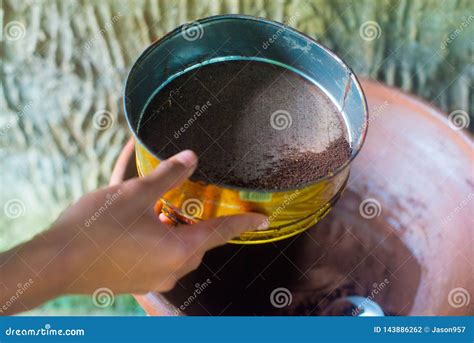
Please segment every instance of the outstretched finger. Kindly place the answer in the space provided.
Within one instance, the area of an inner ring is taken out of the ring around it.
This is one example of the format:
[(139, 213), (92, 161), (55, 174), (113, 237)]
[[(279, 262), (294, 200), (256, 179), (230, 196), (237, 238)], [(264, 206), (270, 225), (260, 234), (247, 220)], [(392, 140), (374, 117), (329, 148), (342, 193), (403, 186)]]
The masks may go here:
[(152, 204), (166, 192), (171, 189), (177, 186), (192, 175), (197, 166), (197, 156), (190, 150), (185, 150), (163, 161), (162, 160), (154, 171), (148, 175), (142, 178), (135, 179), (137, 187), (135, 189), (139, 194), (137, 197), (137, 201)]

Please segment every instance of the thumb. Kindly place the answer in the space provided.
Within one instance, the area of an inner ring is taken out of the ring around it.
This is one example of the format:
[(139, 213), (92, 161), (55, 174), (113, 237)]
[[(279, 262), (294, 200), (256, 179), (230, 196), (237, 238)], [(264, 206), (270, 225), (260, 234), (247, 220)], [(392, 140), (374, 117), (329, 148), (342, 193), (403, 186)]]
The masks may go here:
[(192, 241), (198, 250), (202, 250), (206, 251), (218, 246), (226, 244), (230, 240), (238, 236), (245, 231), (262, 230), (268, 228), (268, 219), (265, 215), (254, 213), (247, 213), (245, 214), (220, 217), (200, 222), (190, 225), (179, 225), (174, 229), (177, 234), (182, 236), (185, 241)]
[(175, 187), (192, 175), (196, 168), (198, 160), (196, 154), (190, 150), (185, 150), (159, 163), (158, 167), (150, 174), (142, 178), (137, 179), (138, 186), (140, 194), (140, 200), (150, 203), (156, 200), (169, 190)]

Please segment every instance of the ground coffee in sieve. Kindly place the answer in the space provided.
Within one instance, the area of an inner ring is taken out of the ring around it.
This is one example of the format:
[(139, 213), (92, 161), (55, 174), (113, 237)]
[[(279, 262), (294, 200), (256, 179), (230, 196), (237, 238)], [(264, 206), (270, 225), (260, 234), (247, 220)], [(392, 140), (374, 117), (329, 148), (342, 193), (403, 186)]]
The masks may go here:
[(301, 75), (281, 66), (255, 60), (236, 60), (208, 64), (188, 71), (174, 78), (158, 91), (145, 108), (139, 123), (139, 134), (144, 144), (165, 159), (183, 149), (193, 149), (200, 158), (198, 169), (191, 179), (210, 183), (264, 190), (281, 190), (303, 186), (333, 173), (351, 157), (351, 151), (344, 122), (339, 110), (321, 89)]

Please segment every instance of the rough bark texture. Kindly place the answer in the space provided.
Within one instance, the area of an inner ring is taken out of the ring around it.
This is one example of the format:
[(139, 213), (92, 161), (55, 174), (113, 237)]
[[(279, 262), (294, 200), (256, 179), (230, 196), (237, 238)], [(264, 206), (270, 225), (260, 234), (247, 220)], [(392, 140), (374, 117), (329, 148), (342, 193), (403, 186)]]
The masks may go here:
[[(127, 72), (137, 56), (151, 42), (182, 23), (210, 15), (226, 13), (243, 13), (284, 21), (314, 37), (335, 51), (361, 76), (367, 76), (417, 94), (448, 112), (461, 110), (472, 113), (474, 2), (468, 1), (401, 0), (397, 1), (319, 1), (207, 0), (155, 1), (100, 0), (95, 1), (53, 0), (5, 0), (3, 4), (3, 35), (1, 51), (2, 80), (0, 122), (1, 180), (0, 205), (5, 208), (0, 221), (0, 249), (10, 246), (45, 228), (67, 204), (86, 192), (107, 183), (114, 161), (129, 135), (123, 116), (121, 92)], [(359, 30), (367, 21), (375, 21), (380, 27), (373, 40), (364, 40)], [(102, 129), (95, 121), (102, 116), (108, 129)]]

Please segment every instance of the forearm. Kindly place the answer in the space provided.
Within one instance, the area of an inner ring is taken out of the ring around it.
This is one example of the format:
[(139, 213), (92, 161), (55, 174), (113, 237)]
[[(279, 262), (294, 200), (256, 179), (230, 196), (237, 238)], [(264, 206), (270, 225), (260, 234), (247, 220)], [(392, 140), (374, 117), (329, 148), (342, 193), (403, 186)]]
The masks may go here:
[(8, 315), (31, 309), (48, 300), (64, 293), (71, 276), (71, 267), (66, 247), (62, 244), (58, 232), (49, 231), (6, 252), (0, 254), (0, 315)]
[[(150, 291), (166, 292), (172, 289), (179, 278), (196, 269), (207, 251), (223, 244), (245, 231), (263, 227), (268, 224), (268, 218), (259, 214), (249, 214), (215, 218), (197, 223), (191, 228), (187, 225), (178, 225), (172, 228), (160, 222), (153, 208), (156, 200), (173, 187), (185, 181), (194, 171), (197, 165), (197, 157), (192, 151), (186, 150), (163, 162), (147, 177), (131, 179), (122, 184), (103, 188), (84, 196), (63, 213), (48, 231), (19, 246), (0, 254), (0, 315), (12, 314), (31, 309), (54, 297), (65, 294), (93, 294), (99, 288), (109, 288), (114, 294), (129, 293), (144, 293)], [(92, 214), (95, 219), (91, 225), (83, 224)], [(104, 204), (108, 205), (104, 211), (100, 212)]]

